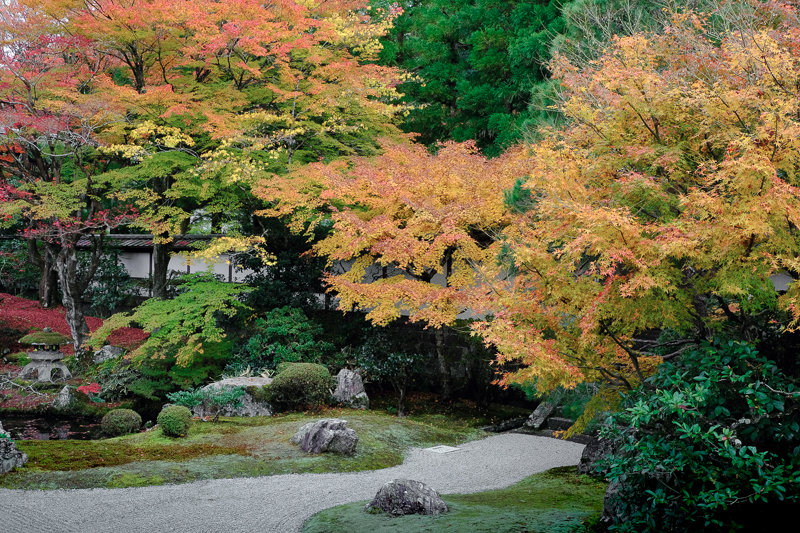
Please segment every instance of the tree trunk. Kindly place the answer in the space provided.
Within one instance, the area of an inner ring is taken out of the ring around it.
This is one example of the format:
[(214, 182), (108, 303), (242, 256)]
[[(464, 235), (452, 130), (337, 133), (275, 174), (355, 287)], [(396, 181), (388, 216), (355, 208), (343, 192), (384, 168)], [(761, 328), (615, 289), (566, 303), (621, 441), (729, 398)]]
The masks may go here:
[(398, 398), (397, 417), (405, 417), (404, 407), (405, 391), (405, 386), (398, 386), (397, 389), (398, 394)]
[(167, 299), (167, 282), (168, 268), (170, 257), (170, 252), (172, 247), (171, 243), (153, 244), (153, 267), (152, 280), (153, 292), (152, 296), (156, 298), (163, 299)]
[(57, 273), (54, 267), (54, 258), (46, 247), (41, 252), (38, 246), (36, 240), (29, 239), (27, 244), (28, 246), (27, 254), (30, 262), (41, 270), (41, 274), (38, 286), (38, 298), (41, 306), (45, 308), (50, 308), (56, 303), (57, 285), (58, 282)]
[(43, 308), (49, 308), (55, 305), (56, 301), (58, 278), (57, 272), (51, 263), (47, 262), (42, 268), (42, 272), (39, 283), (38, 296), (40, 304)]
[(435, 330), (435, 342), (436, 352), (439, 369), (441, 376), (441, 391), (442, 399), (448, 401), (452, 398), (452, 382), (450, 372), (450, 366), (445, 355), (445, 335), (443, 327), (440, 327)]
[(66, 311), (66, 320), (71, 332), (75, 349), (76, 359), (80, 360), (80, 356), (82, 352), (82, 347), (89, 335), (89, 329), (85, 317), (83, 306), (83, 292), (78, 276), (77, 268), (78, 264), (76, 246), (64, 246), (58, 253), (55, 266), (57, 271), (62, 293), (62, 302)]

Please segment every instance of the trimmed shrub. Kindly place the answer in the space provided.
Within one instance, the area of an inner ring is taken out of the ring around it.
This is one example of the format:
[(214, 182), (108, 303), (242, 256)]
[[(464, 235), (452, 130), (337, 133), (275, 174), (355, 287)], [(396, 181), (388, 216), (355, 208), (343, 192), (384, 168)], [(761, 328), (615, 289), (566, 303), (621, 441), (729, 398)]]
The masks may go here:
[(136, 432), (141, 428), (142, 423), (142, 419), (140, 415), (134, 411), (129, 409), (114, 409), (105, 414), (101, 421), (101, 428), (105, 434), (113, 437)]
[(309, 408), (316, 408), (329, 403), (331, 396), (331, 390), (333, 379), (327, 368), (322, 365), (311, 363), (291, 363), (284, 366), (281, 372), (276, 376), (271, 384), (267, 387), (269, 402), (278, 411), (299, 410)]
[(191, 421), (191, 411), (185, 406), (174, 406), (166, 406), (159, 414), (157, 418), (157, 422), (164, 435), (172, 437), (185, 437), (188, 431)]

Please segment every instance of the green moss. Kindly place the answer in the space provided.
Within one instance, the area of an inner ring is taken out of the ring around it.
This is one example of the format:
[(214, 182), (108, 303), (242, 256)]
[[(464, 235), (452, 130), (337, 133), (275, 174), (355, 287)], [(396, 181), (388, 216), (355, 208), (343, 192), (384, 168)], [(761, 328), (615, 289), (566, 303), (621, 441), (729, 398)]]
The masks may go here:
[(68, 470), (73, 471), (105, 466), (115, 466), (140, 461), (181, 461), (203, 456), (223, 454), (248, 454), (244, 447), (222, 446), (214, 444), (198, 443), (187, 445), (159, 446), (139, 446), (117, 439), (108, 439), (96, 441), (61, 440), (49, 441), (18, 441), (18, 449), (29, 455), (29, 461), (26, 468), (50, 471)]
[(579, 530), (583, 522), (589, 522), (601, 512), (605, 485), (585, 476), (576, 475), (574, 467), (565, 467), (534, 475), (505, 489), (465, 495), (452, 495), (444, 497), (450, 509), (448, 513), (437, 517), (416, 515), (394, 518), (381, 513), (373, 514), (364, 511), (365, 501), (336, 507), (321, 512), (314, 516), (305, 524), (304, 533), (316, 533), (343, 530), (379, 533), (461, 531), (496, 533), (514, 532), (549, 533), (569, 532)]
[(251, 396), (253, 400), (257, 402), (268, 403), (271, 396), (269, 390), (268, 385), (263, 386), (249, 386), (245, 388), (245, 392)]
[(72, 339), (60, 333), (51, 331), (37, 331), (24, 336), (18, 341), (23, 344), (30, 344), (57, 345), (69, 344), (72, 340)]
[[(168, 483), (182, 483), (196, 480), (311, 472), (347, 472), (385, 468), (401, 463), (409, 446), (425, 447), (440, 444), (455, 444), (484, 436), (484, 432), (460, 423), (440, 421), (441, 425), (407, 418), (401, 419), (382, 413), (343, 409), (331, 409), (321, 415), (296, 413), (271, 417), (223, 418), (218, 422), (195, 423), (189, 435), (181, 440), (164, 436), (161, 431), (151, 431), (96, 441), (20, 441), (19, 448), (30, 456), (29, 464), (1, 477), (0, 487), (38, 489), (107, 487), (111, 483), (119, 487), (127, 481), (141, 484), (143, 479)], [(359, 435), (359, 443), (353, 456), (326, 454), (310, 456), (288, 441), (301, 425), (321, 417), (344, 418)], [(123, 473), (134, 474), (139, 477), (122, 477)]]
[(31, 362), (26, 352), (16, 352), (14, 353), (10, 353), (5, 356), (6, 361), (16, 364), (20, 366), (24, 366)]
[(165, 482), (164, 478), (160, 476), (154, 476), (146, 477), (135, 473), (124, 472), (114, 475), (106, 484), (106, 488), (115, 488), (138, 487), (164, 484)]

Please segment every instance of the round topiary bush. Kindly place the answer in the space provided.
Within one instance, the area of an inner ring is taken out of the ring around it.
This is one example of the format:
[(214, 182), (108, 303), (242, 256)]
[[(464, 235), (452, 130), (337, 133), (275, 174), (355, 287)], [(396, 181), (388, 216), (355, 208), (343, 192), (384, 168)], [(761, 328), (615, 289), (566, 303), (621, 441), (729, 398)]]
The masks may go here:
[(191, 412), (186, 406), (169, 406), (162, 409), (157, 418), (157, 422), (164, 435), (172, 437), (185, 437), (191, 422)]
[(309, 408), (315, 408), (329, 403), (331, 396), (332, 377), (327, 368), (322, 365), (311, 363), (291, 363), (286, 364), (268, 387), (269, 403), (277, 410), (299, 410)]
[(101, 421), (101, 426), (103, 433), (109, 436), (118, 436), (136, 432), (141, 428), (142, 423), (142, 419), (140, 415), (134, 411), (129, 409), (114, 409), (105, 414)]

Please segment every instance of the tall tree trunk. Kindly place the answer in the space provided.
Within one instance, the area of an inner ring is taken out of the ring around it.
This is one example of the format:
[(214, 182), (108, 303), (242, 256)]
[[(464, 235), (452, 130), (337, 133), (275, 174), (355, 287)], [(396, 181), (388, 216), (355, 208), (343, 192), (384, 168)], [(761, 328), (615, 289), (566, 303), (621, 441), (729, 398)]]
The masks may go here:
[(41, 306), (45, 308), (50, 308), (56, 303), (57, 285), (58, 281), (56, 271), (54, 267), (54, 257), (45, 246), (41, 252), (35, 239), (29, 239), (27, 243), (27, 254), (30, 262), (41, 270), (41, 274), (38, 286), (38, 298)]
[(47, 263), (45, 267), (42, 267), (42, 272), (39, 283), (38, 296), (40, 305), (45, 308), (51, 308), (56, 302), (58, 276), (56, 271), (52, 264)]
[(66, 320), (71, 332), (75, 349), (76, 359), (80, 360), (83, 345), (89, 335), (89, 329), (85, 317), (83, 306), (83, 284), (79, 280), (77, 268), (78, 262), (76, 247), (72, 246), (63, 246), (58, 253), (55, 266), (57, 271), (62, 293), (62, 302), (66, 311)]
[[(453, 392), (450, 365), (446, 358), (445, 337), (444, 327), (440, 327), (435, 330), (435, 346), (438, 364), (442, 380), (442, 399), (447, 400), (452, 399)], [(451, 273), (452, 267), (453, 249), (449, 249), (444, 255), (442, 268), (444, 276), (444, 286), (449, 287), (449, 277)]]
[(441, 376), (441, 394), (443, 400), (450, 400), (452, 397), (452, 381), (450, 373), (450, 365), (446, 358), (445, 339), (445, 333), (443, 327), (440, 327), (435, 329), (435, 345), (438, 365)]
[(161, 299), (166, 299), (167, 295), (167, 280), (168, 268), (172, 243), (153, 244), (153, 270), (152, 275), (153, 297)]

